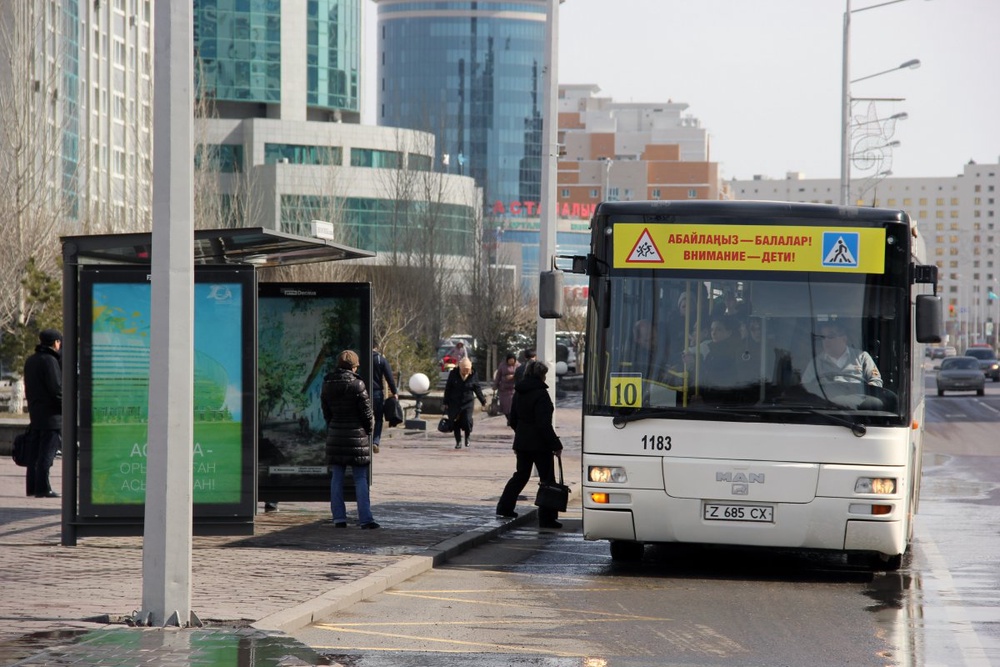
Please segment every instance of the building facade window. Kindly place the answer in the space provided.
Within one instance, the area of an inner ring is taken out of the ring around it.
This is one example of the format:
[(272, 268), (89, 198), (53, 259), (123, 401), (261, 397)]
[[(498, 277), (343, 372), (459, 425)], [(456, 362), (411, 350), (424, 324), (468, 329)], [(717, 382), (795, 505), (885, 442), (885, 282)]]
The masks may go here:
[(317, 165), (341, 165), (343, 149), (338, 146), (321, 146), (271, 143), (264, 143), (264, 164), (275, 164), (285, 160), (292, 164)]

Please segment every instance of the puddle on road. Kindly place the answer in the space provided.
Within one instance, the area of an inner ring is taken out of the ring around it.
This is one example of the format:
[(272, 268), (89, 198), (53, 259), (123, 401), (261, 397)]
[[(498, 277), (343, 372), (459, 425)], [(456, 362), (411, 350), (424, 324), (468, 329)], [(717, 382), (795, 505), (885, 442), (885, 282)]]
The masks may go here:
[(0, 643), (0, 664), (16, 667), (49, 667), (68, 666), (133, 667), (139, 664), (176, 664), (188, 667), (296, 667), (337, 664), (290, 637), (253, 629), (211, 628), (189, 629), (165, 628), (115, 628), (92, 631), (84, 630), (41, 632)]

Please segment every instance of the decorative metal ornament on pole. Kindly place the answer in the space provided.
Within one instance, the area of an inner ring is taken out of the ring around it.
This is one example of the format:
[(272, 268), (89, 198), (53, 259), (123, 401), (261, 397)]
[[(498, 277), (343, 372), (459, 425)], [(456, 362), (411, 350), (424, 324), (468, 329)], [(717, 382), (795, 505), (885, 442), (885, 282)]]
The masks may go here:
[[(851, 0), (845, 0), (845, 9), (843, 20), (842, 75), (841, 106), (840, 149), (840, 204), (845, 206), (851, 204), (850, 190), (851, 186), (851, 168), (852, 152), (851, 148), (852, 106), (856, 98), (851, 97), (851, 84), (901, 69), (914, 69), (921, 65), (920, 59), (911, 59), (896, 67), (852, 80), (850, 76), (850, 34), (852, 13), (865, 11), (899, 3), (907, 0), (891, 0), (851, 10)], [(901, 119), (906, 117), (906, 114), (896, 114), (895, 118)], [(896, 101), (900, 101), (904, 98), (892, 98)], [(873, 100), (879, 98), (863, 98)]]

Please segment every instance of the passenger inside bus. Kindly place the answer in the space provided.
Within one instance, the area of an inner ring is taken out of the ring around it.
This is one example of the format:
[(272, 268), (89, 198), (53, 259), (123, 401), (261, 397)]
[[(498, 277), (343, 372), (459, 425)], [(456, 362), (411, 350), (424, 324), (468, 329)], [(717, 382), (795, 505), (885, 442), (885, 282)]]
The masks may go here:
[(667, 384), (669, 379), (669, 357), (670, 343), (666, 338), (660, 336), (657, 326), (649, 319), (640, 319), (633, 324), (631, 341), (627, 362), (623, 365), (625, 370), (641, 374), (647, 380)]

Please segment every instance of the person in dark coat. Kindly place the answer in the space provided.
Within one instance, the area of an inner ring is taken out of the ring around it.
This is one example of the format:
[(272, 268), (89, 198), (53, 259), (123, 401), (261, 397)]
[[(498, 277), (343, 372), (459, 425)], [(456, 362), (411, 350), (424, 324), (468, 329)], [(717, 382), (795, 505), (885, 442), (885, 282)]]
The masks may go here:
[(351, 467), (355, 488), (359, 524), (362, 529), (373, 529), (381, 527), (375, 521), (371, 512), (368, 482), (368, 474), (371, 462), (371, 450), (369, 439), (374, 427), (371, 401), (363, 381), (356, 372), (359, 365), (359, 357), (354, 351), (345, 350), (337, 357), (337, 368), (325, 376), (321, 392), (321, 407), (327, 424), (326, 445), (326, 459), (332, 470), (331, 485), (331, 508), (333, 526), (346, 529), (347, 523), (343, 484), (347, 466)]
[[(536, 360), (527, 362), (523, 380), (516, 385), (509, 423), (515, 432), (513, 443), (516, 459), (516, 470), (505, 486), (497, 505), (497, 515), (503, 517), (518, 517), (515, 508), (517, 498), (530, 479), (533, 466), (537, 469), (540, 482), (555, 483), (553, 454), (561, 453), (562, 444), (553, 427), (554, 408), (545, 379), (548, 369), (545, 364)], [(540, 528), (561, 528), (557, 511), (539, 507), (538, 514)]]
[(461, 436), (464, 431), (464, 445), (468, 448), (470, 435), (473, 429), (473, 423), (474, 401), (478, 398), (481, 405), (485, 407), (486, 401), (480, 383), (470, 360), (466, 358), (459, 361), (458, 365), (449, 373), (444, 391), (443, 402), (443, 408), (453, 424), (455, 444), (455, 449), (461, 449), (462, 445)]
[(54, 329), (43, 329), (39, 334), (40, 344), (35, 347), (35, 352), (25, 360), (23, 379), (30, 418), (29, 433), (29, 457), (26, 469), (26, 495), (41, 498), (55, 498), (60, 496), (50, 486), (49, 473), (53, 462), (62, 445), (61, 433), (62, 421), (62, 398), (61, 333)]
[[(395, 397), (398, 393), (391, 367), (386, 357), (380, 353), (377, 346), (373, 346), (372, 353), (372, 384), (371, 393), (374, 416), (373, 449), (377, 453), (385, 418), (384, 411), (385, 398)], [(384, 386), (388, 388), (388, 396), (385, 392)]]

